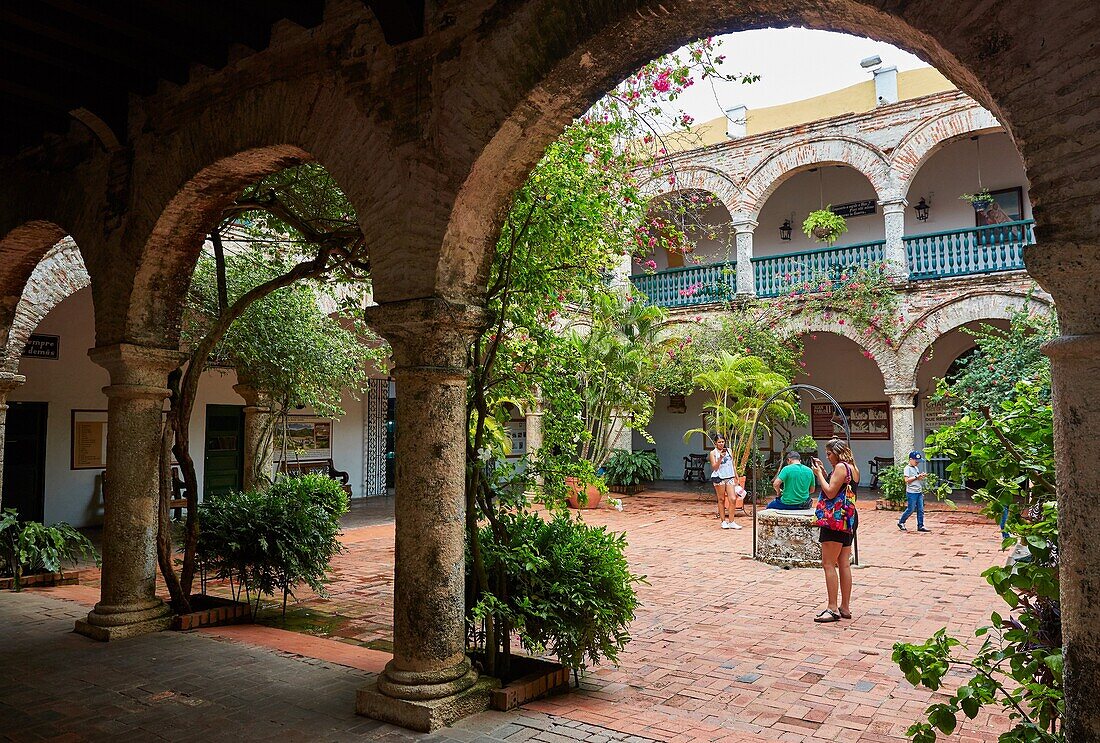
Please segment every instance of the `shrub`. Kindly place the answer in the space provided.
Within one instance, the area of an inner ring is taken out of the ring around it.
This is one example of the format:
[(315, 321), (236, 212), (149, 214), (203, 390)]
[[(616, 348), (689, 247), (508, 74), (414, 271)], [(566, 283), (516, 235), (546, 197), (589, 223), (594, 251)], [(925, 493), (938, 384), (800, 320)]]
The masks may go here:
[(338, 540), (340, 516), (347, 512), (347, 496), (338, 482), (322, 475), (310, 474), (297, 477), (280, 478), (268, 491), (249, 491), (212, 497), (200, 505), (201, 530), (197, 554), (205, 570), (220, 578), (229, 580), (236, 599), (244, 595), (254, 618), (259, 609), (261, 597), (281, 592), (284, 616), (288, 596), (294, 596), (293, 589), (303, 582), (320, 595), (324, 595), (332, 557), (344, 550)]
[(472, 611), (478, 619), (491, 614), (505, 637), (514, 629), (524, 648), (533, 653), (552, 652), (562, 664), (577, 671), (589, 664), (598, 664), (604, 660), (616, 662), (620, 652), (630, 640), (628, 625), (633, 620), (638, 602), (633, 585), (645, 579), (630, 572), (624, 553), (626, 543), (624, 535), (589, 525), (561, 511), (548, 521), (531, 512), (502, 512), (497, 520), (504, 537), (498, 538), (492, 526), (483, 526), (480, 536), (484, 559), (492, 587), (502, 578), (505, 591), (490, 592)]
[[(895, 464), (882, 470), (879, 475), (879, 491), (884, 500), (903, 503), (907, 501), (904, 473), (905, 465)], [(944, 502), (953, 507), (954, 503), (948, 498), (951, 492), (951, 485), (940, 480), (936, 474), (929, 471), (924, 481), (924, 492), (926, 496), (931, 495), (940, 501)]]
[(660, 462), (656, 452), (650, 451), (631, 452), (616, 448), (604, 468), (604, 474), (607, 484), (618, 486), (633, 486), (659, 479), (662, 473)]
[(80, 559), (93, 559), (99, 566), (99, 556), (91, 542), (68, 523), (60, 522), (49, 527), (34, 521), (20, 522), (16, 509), (5, 509), (0, 516), (0, 573), (14, 578), (14, 590), (21, 590), (21, 577), (28, 574), (59, 572), (65, 564), (76, 565)]
[(806, 434), (793, 441), (791, 445), (791, 450), (799, 453), (810, 452), (817, 452), (818, 446), (817, 441), (811, 434)]

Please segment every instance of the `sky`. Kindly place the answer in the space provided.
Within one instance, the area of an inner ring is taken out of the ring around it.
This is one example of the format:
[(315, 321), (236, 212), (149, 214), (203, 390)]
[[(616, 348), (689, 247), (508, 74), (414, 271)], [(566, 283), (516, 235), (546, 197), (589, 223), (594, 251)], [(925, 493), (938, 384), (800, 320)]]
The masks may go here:
[(722, 116), (724, 109), (743, 104), (754, 109), (795, 101), (826, 93), (871, 79), (871, 72), (860, 67), (859, 60), (878, 54), (885, 66), (896, 66), (901, 71), (930, 66), (915, 56), (888, 44), (850, 35), (799, 28), (788, 28), (739, 32), (719, 37), (723, 42), (718, 52), (727, 56), (720, 69), (727, 73), (756, 73), (761, 80), (749, 85), (721, 81), (697, 83), (673, 104), (701, 122)]

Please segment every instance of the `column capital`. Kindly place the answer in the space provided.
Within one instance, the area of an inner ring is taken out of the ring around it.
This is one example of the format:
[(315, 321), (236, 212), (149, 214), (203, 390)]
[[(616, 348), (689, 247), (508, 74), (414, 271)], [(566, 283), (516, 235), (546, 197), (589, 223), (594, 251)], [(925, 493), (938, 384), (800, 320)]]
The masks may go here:
[(914, 398), (919, 392), (918, 388), (914, 387), (910, 388), (896, 388), (883, 390), (887, 397), (892, 408), (915, 408)]
[(245, 382), (241, 382), (233, 385), (233, 389), (245, 402), (247, 407), (258, 408), (264, 410), (268, 410), (271, 406), (272, 402), (270, 394), (263, 390), (256, 388), (252, 384)]
[(732, 221), (731, 223), (736, 234), (747, 233), (753, 233), (755, 229), (759, 224), (757, 220), (745, 218)]
[(1061, 332), (1067, 336), (1100, 333), (1100, 315), (1097, 311), (1097, 299), (1100, 295), (1100, 276), (1095, 269), (1100, 257), (1100, 240), (1095, 244), (1084, 244), (1076, 242), (1041, 242), (1024, 248), (1024, 261), (1028, 272), (1053, 298), (1057, 309)]
[(465, 373), (468, 366), (468, 352), (474, 336), (486, 327), (489, 315), (484, 308), (475, 305), (454, 303), (437, 296), (375, 305), (366, 309), (365, 316), (367, 324), (390, 343), (397, 368), (431, 368)]
[(25, 375), (8, 372), (0, 372), (0, 395), (5, 395), (25, 383), (26, 379)]
[(892, 213), (903, 212), (908, 203), (906, 198), (899, 196), (892, 196), (881, 199), (879, 203), (883, 210), (883, 213)]

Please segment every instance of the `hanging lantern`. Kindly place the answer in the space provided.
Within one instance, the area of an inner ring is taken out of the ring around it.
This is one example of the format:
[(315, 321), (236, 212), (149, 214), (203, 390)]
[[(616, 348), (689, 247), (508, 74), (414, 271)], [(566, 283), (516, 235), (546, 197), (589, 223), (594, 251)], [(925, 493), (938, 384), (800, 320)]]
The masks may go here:
[(924, 197), (922, 196), (919, 201), (914, 207), (919, 221), (923, 222), (928, 221), (930, 206), (926, 201)]
[(785, 219), (780, 228), (779, 228), (781, 240), (784, 241), (790, 241), (792, 234), (792, 225), (790, 219)]

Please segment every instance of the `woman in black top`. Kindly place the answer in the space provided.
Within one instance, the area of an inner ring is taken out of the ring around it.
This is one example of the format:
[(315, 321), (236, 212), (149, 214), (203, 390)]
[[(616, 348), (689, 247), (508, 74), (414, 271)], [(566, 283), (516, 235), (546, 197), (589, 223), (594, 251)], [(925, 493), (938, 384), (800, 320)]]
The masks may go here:
[[(842, 618), (851, 619), (850, 604), (852, 585), (851, 560), (851, 548), (858, 522), (857, 512), (850, 532), (821, 527), (819, 539), (822, 553), (822, 566), (825, 572), (828, 606), (813, 621), (821, 623), (837, 621)], [(815, 458), (812, 467), (824, 497), (829, 499), (834, 498), (846, 487), (851, 486), (853, 495), (861, 474), (854, 462), (852, 453), (847, 443), (835, 437), (825, 445), (827, 457), (833, 469), (827, 478), (822, 462)], [(838, 586), (841, 600), (838, 605)]]

